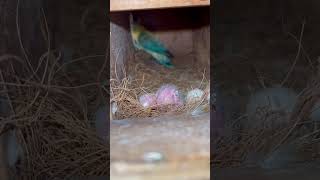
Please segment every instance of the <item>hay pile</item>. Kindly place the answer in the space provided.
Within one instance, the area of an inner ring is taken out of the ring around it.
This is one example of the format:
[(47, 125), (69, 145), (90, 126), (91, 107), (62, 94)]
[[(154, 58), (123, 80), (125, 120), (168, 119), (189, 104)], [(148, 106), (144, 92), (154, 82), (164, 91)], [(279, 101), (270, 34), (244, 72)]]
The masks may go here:
[[(104, 69), (99, 69), (105, 60), (105, 55), (99, 56), (83, 57), (61, 65), (58, 53), (48, 51), (41, 57), (35, 69), (28, 65), (28, 61), (13, 55), (6, 55), (0, 56), (1, 67), (7, 67), (0, 69), (0, 78), (1, 96), (5, 98), (8, 103), (10, 108), (10, 112), (9, 116), (1, 116), (0, 123), (0, 132), (3, 133), (9, 129), (14, 129), (17, 135), (24, 152), (24, 158), (19, 166), (20, 172), (17, 178), (23, 177), (27, 179), (49, 179), (53, 178), (62, 179), (73, 176), (82, 175), (104, 175), (108, 174), (109, 157), (108, 152), (108, 146), (101, 140), (97, 136), (93, 127), (93, 114), (97, 107), (103, 103), (105, 93), (97, 79), (101, 79), (108, 76)], [(82, 70), (78, 72), (69, 70), (72, 68)], [(90, 68), (82, 64), (92, 64)], [(63, 71), (65, 67), (69, 71)]]
[[(134, 61), (127, 62), (127, 72), (125, 73), (125, 77), (121, 82), (111, 78), (110, 86), (111, 94), (111, 102), (117, 103), (118, 110), (115, 115), (114, 119), (120, 119), (136, 117), (153, 117), (168, 113), (189, 113), (196, 109), (196, 108), (203, 107), (205, 113), (209, 111), (209, 105), (206, 96), (209, 91), (209, 67), (197, 66), (192, 65), (181, 67), (176, 67), (173, 69), (167, 69), (157, 64), (149, 57), (144, 54), (139, 54), (137, 53)], [(205, 93), (201, 101), (193, 103), (186, 104), (178, 108), (174, 108), (171, 106), (152, 108), (148, 108), (144, 109), (139, 102), (139, 97), (146, 93), (155, 93), (163, 84), (172, 84), (178, 87), (179, 91), (185, 96), (189, 90), (196, 88), (202, 89)]]
[[(75, 176), (102, 175), (109, 175), (109, 149), (107, 143), (97, 137), (93, 124), (95, 112), (99, 106), (107, 103), (105, 96), (107, 92), (103, 88), (107, 83), (109, 74), (106, 68), (107, 60), (102, 48), (102, 55), (83, 56), (100, 50), (105, 38), (107, 26), (103, 18), (90, 17), (95, 20), (101, 19), (100, 30), (95, 29), (92, 23), (89, 28), (79, 29), (77, 19), (81, 17), (76, 13), (83, 8), (87, 8), (87, 4), (80, 8), (72, 2), (66, 6), (77, 10), (61, 16), (73, 19), (64, 21), (68, 25), (60, 31), (68, 29), (66, 43), (71, 39), (78, 49), (77, 59), (63, 59), (63, 53), (52, 49), (52, 42), (58, 40), (49, 38), (49, 33), (48, 19), (43, 11), (38, 11), (41, 16), (41, 27), (32, 28), (25, 32), (22, 24), (31, 22), (22, 22), (19, 2), (6, 4), (0, 8), (3, 16), (1, 22), (7, 22), (0, 28), (7, 30), (5, 41), (1, 42), (1, 52), (21, 52), (21, 54), (0, 54), (0, 98), (8, 107), (7, 115), (0, 114), (0, 135), (10, 130), (14, 130), (23, 149), (23, 159), (17, 165), (18, 172), (12, 172), (13, 179), (68, 179)], [(39, 39), (43, 38), (45, 47), (40, 47), (41, 42), (32, 41), (25, 37), (21, 39), (21, 34), (28, 36), (32, 32)], [(86, 9), (87, 16), (83, 16), (81, 23), (86, 26), (89, 16)], [(15, 10), (6, 15), (9, 4)], [(33, 53), (43, 54), (38, 60)], [(35, 8), (27, 8), (29, 16)], [(37, 21), (37, 17), (30, 16), (33, 21)], [(39, 52), (41, 48), (49, 50), (45, 52)], [(38, 51), (36, 53), (33, 47), (39, 47)]]

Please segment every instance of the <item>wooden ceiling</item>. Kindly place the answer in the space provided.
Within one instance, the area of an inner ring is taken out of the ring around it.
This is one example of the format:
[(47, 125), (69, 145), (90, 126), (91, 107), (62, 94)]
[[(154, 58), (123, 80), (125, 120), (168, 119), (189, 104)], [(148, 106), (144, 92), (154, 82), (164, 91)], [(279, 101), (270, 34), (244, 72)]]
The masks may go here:
[(172, 8), (184, 7), (203, 6), (209, 6), (210, 4), (210, 0), (111, 0), (110, 3), (110, 12), (123, 11), (139, 10), (148, 9), (153, 9)]

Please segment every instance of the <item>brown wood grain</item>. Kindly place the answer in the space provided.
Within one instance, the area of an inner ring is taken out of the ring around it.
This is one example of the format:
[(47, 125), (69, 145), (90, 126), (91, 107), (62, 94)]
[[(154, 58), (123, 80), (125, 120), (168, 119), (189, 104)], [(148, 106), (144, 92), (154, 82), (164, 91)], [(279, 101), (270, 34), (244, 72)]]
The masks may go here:
[(110, 3), (110, 10), (111, 12), (118, 11), (134, 10), (145, 9), (153, 9), (166, 8), (183, 7), (202, 6), (206, 6), (210, 5), (210, 0), (111, 0)]
[[(110, 125), (111, 167), (111, 179), (118, 180), (132, 179), (151, 180), (171, 180), (181, 179), (200, 180), (209, 179), (210, 175), (210, 123), (209, 114), (207, 113), (200, 116), (194, 117), (189, 115), (171, 116), (163, 116), (155, 118), (120, 120), (113, 120)], [(150, 163), (144, 160), (143, 155), (149, 152), (157, 152), (162, 154), (163, 158), (160, 162)]]

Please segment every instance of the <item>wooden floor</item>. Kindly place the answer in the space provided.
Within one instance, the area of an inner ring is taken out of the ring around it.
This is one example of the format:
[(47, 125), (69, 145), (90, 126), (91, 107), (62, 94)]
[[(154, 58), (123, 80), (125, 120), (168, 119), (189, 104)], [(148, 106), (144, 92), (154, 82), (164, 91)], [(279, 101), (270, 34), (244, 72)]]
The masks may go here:
[[(210, 178), (210, 121), (209, 114), (205, 114), (201, 116), (193, 117), (185, 115), (181, 116), (170, 116), (154, 118), (122, 120), (118, 121), (112, 121), (110, 126), (111, 166), (111, 180), (118, 180), (134, 179), (145, 180), (205, 180)], [(149, 153), (158, 153), (161, 158), (156, 162), (151, 162), (144, 156)]]

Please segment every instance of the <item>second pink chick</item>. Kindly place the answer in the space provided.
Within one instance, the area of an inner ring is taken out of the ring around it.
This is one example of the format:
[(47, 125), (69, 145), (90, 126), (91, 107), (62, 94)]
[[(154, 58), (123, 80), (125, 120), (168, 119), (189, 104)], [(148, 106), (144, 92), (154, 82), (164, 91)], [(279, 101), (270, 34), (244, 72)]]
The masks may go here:
[(183, 105), (183, 101), (181, 97), (180, 93), (177, 88), (176, 86), (167, 84), (160, 87), (156, 94), (156, 100), (157, 106), (168, 105), (175, 105), (179, 106)]

